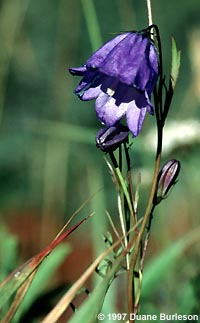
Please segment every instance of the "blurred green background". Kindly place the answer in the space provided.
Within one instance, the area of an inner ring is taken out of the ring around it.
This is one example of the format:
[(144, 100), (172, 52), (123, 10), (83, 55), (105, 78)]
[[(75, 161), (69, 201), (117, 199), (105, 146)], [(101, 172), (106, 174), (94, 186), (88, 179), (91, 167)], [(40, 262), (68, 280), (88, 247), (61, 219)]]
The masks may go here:
[[(146, 0), (42, 0), (0, 0), (0, 163), (0, 224), (17, 237), (19, 244), (19, 256), (20, 262), (30, 257), (51, 241), (73, 212), (77, 210), (84, 201), (96, 194), (78, 214), (79, 219), (94, 211), (95, 215), (73, 234), (72, 243), (74, 250), (56, 280), (74, 281), (93, 256), (105, 247), (102, 241), (102, 235), (107, 229), (107, 219), (104, 211), (108, 209), (113, 218), (117, 220), (117, 210), (115, 190), (102, 154), (95, 146), (95, 135), (101, 126), (96, 117), (93, 102), (82, 102), (72, 93), (79, 80), (68, 73), (68, 68), (81, 66), (95, 49), (115, 34), (122, 31), (143, 29), (148, 25)], [(169, 143), (163, 155), (163, 162), (172, 157), (181, 160), (182, 167), (179, 181), (168, 199), (163, 202), (156, 211), (147, 262), (157, 256), (169, 245), (200, 225), (199, 203), (200, 189), (200, 174), (199, 167), (200, 149), (200, 41), (200, 0), (164, 1), (152, 0), (154, 22), (159, 26), (163, 47), (164, 69), (167, 78), (169, 74), (171, 55), (171, 35), (173, 34), (182, 53), (180, 73), (166, 128), (173, 122), (172, 131), (166, 132), (165, 139)], [(194, 281), (200, 273), (199, 265), (200, 261), (199, 242), (195, 241), (174, 264), (155, 297), (160, 297), (159, 306), (165, 308), (170, 303), (173, 309), (172, 294), (177, 293), (177, 303), (185, 283)], [(134, 184), (140, 171), (142, 182), (140, 193), (139, 210), (141, 216), (145, 207), (154, 164), (154, 151), (149, 148), (154, 142), (151, 132), (155, 127), (155, 119), (147, 115), (142, 132), (138, 138), (134, 139), (131, 150)], [(174, 292), (175, 282), (180, 288)], [(164, 292), (167, 285), (169, 291)]]

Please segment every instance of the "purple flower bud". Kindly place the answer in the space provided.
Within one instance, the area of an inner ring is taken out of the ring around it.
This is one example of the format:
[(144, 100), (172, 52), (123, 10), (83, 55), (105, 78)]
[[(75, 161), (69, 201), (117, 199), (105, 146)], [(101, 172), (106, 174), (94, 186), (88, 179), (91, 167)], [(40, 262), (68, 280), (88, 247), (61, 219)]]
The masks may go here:
[(157, 187), (157, 188), (154, 199), (154, 204), (157, 204), (161, 202), (161, 200), (165, 198), (171, 187), (175, 184), (180, 171), (180, 163), (178, 160), (174, 159), (173, 159), (164, 164), (164, 165), (160, 171), (158, 176)]
[(96, 136), (96, 146), (105, 152), (110, 152), (116, 150), (120, 145), (122, 143), (126, 141), (128, 137), (129, 131), (129, 129), (125, 126), (121, 124), (120, 124), (113, 126), (104, 128), (99, 131)]
[(106, 43), (101, 47), (86, 61), (85, 65), (78, 68), (70, 68), (69, 70), (72, 75), (82, 76), (82, 79), (75, 90), (80, 99), (85, 101), (95, 99), (96, 114), (99, 120), (108, 127), (112, 127), (125, 116), (128, 127), (134, 137), (138, 135), (141, 130), (144, 119), (147, 111), (153, 115), (153, 107), (151, 103), (151, 95), (158, 77), (158, 57), (156, 48), (150, 38), (149, 29), (147, 29), (142, 32), (128, 32), (118, 35)]

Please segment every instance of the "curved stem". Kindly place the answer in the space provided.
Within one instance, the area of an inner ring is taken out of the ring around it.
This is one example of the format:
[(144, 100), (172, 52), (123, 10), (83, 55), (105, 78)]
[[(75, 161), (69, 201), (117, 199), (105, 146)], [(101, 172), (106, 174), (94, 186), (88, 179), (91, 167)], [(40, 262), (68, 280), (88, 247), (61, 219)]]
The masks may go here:
[(131, 199), (127, 188), (126, 183), (119, 168), (119, 167), (113, 152), (109, 152), (110, 157), (112, 162), (115, 169), (116, 174), (120, 184), (122, 190), (126, 200), (130, 213), (131, 217), (134, 218), (134, 212)]

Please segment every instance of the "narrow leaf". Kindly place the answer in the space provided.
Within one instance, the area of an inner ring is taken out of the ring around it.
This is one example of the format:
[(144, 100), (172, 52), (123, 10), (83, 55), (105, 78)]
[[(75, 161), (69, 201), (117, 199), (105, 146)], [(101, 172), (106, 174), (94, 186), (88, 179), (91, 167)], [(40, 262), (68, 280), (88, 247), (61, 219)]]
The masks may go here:
[(172, 54), (171, 71), (171, 81), (173, 90), (174, 90), (177, 80), (179, 72), (180, 64), (181, 55), (181, 51), (177, 49), (176, 43), (174, 37), (172, 37)]

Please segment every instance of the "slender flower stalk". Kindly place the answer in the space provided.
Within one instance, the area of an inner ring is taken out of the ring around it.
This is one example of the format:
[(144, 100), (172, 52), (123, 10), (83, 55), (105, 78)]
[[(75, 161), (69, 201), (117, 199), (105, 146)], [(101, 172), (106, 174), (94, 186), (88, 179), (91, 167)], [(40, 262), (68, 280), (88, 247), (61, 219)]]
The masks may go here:
[[(124, 238), (124, 244), (127, 249), (128, 243), (128, 242), (127, 238), (125, 225), (123, 213), (122, 204), (122, 199), (119, 193), (118, 196), (118, 204), (119, 216), (120, 224), (122, 229), (122, 233)], [(129, 257), (127, 253), (126, 258), (127, 270), (129, 270)]]

